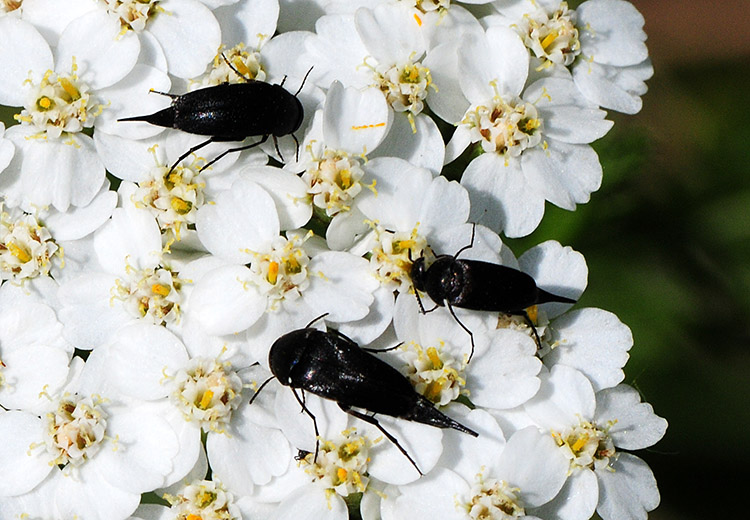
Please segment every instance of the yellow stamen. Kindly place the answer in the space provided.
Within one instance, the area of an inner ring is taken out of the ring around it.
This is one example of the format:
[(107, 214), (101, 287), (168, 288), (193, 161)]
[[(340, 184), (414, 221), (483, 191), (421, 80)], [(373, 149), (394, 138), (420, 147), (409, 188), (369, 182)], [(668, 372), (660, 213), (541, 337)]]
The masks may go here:
[(48, 97), (46, 96), (42, 96), (37, 102), (38, 107), (42, 110), (48, 110), (53, 105), (53, 101)]
[(545, 51), (547, 51), (549, 46), (552, 44), (559, 35), (560, 34), (556, 31), (552, 31), (542, 40), (541, 44)]
[(341, 188), (345, 190), (352, 186), (352, 178), (350, 170), (346, 169), (339, 171), (340, 180), (340, 184)]
[(438, 370), (443, 368), (443, 363), (439, 356), (439, 355), (435, 347), (431, 347), (427, 349), (427, 354), (431, 362), (434, 369)]
[(23, 263), (25, 263), (31, 260), (30, 254), (22, 248), (12, 242), (7, 244), (7, 247), (11, 254)]
[(526, 311), (529, 318), (531, 322), (536, 324), (538, 320), (538, 308), (537, 304), (527, 308)]
[(199, 408), (203, 410), (207, 409), (210, 405), (213, 397), (214, 396), (214, 392), (210, 390), (206, 390), (202, 397), (198, 406)]
[(190, 201), (186, 201), (178, 197), (172, 197), (170, 204), (174, 211), (181, 215), (184, 215), (190, 212), (192, 208), (192, 204)]
[(66, 92), (74, 101), (80, 98), (80, 93), (76, 87), (66, 78), (59, 78), (60, 84)]
[(342, 468), (338, 468), (337, 471), (337, 477), (339, 480), (339, 482), (343, 482), (346, 481), (346, 480), (348, 473), (346, 469)]
[(445, 382), (443, 378), (438, 379), (438, 380), (430, 382), (426, 387), (424, 393), (424, 397), (433, 402), (438, 402), (443, 389), (444, 383)]
[(414, 18), (419, 26), (421, 27), (422, 25), (422, 21), (420, 17), (416, 14), (413, 14)]
[(286, 272), (290, 274), (295, 274), (301, 272), (301, 267), (298, 261), (294, 256), (290, 256), (285, 259)]
[(202, 520), (202, 517), (198, 515), (194, 514), (189, 514), (186, 520)]
[(171, 290), (170, 286), (163, 284), (152, 284), (151, 289), (153, 293), (159, 295), (163, 297), (165, 297), (169, 294)]
[(275, 285), (277, 281), (279, 269), (279, 264), (276, 262), (270, 262), (269, 266), (267, 279), (270, 284)]

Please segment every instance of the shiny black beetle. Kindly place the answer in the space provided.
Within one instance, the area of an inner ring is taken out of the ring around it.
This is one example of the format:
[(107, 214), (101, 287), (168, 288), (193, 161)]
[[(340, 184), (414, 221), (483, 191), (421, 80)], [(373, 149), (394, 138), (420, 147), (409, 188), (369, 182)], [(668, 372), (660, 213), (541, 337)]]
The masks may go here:
[[(304, 115), (303, 107), (297, 96), (311, 70), (310, 68), (297, 92), (292, 94), (283, 88), (284, 81), (278, 85), (248, 79), (243, 83), (225, 83), (178, 95), (151, 91), (172, 98), (172, 105), (153, 114), (124, 118), (118, 121), (143, 121), (159, 126), (178, 129), (189, 133), (211, 137), (183, 153), (170, 167), (170, 171), (185, 158), (196, 151), (213, 142), (241, 141), (248, 137), (263, 136), (260, 141), (226, 150), (205, 165), (200, 169), (205, 169), (229, 153), (244, 150), (258, 146), (272, 136), (279, 156), (277, 137), (291, 135), (299, 148), (299, 143), (294, 133), (301, 125)], [(244, 76), (221, 54), (224, 59), (237, 75)]]
[[(469, 362), (474, 352), (473, 333), (459, 320), (452, 307), (457, 307), (471, 310), (488, 311), (523, 316), (533, 332), (539, 346), (540, 341), (533, 323), (529, 317), (526, 309), (537, 304), (554, 302), (574, 304), (576, 300), (553, 294), (538, 287), (533, 277), (519, 270), (498, 264), (475, 260), (458, 260), (459, 254), (473, 246), (476, 228), (474, 224), (470, 244), (459, 249), (455, 255), (438, 255), (432, 263), (428, 266), (423, 255), (412, 263), (410, 274), (421, 313), (430, 312), (439, 306), (446, 306), (453, 317), (470, 336), (472, 347)], [(419, 296), (418, 291), (426, 292), (437, 306), (426, 311)]]
[[(281, 384), (290, 387), (303, 410), (312, 418), (317, 439), (319, 434), (315, 418), (306, 406), (296, 390), (308, 391), (319, 396), (336, 402), (342, 410), (377, 427), (406, 457), (421, 475), (422, 473), (412, 458), (400, 444), (397, 439), (380, 425), (374, 414), (382, 414), (443, 428), (451, 428), (477, 437), (477, 433), (440, 412), (431, 401), (416, 392), (408, 380), (394, 368), (367, 351), (345, 335), (335, 330), (322, 331), (309, 327), (286, 333), (275, 341), (269, 353), (269, 363), (271, 371)], [(316, 441), (315, 459), (318, 452), (318, 442)], [(370, 415), (353, 409), (366, 410)]]

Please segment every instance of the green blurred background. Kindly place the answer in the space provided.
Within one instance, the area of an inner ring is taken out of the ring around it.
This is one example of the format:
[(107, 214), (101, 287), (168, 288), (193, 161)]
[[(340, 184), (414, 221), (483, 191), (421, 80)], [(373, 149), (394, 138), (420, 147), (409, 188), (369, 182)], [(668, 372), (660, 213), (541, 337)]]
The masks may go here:
[[(633, 331), (635, 341), (625, 379), (671, 424), (664, 439), (651, 449), (638, 453), (654, 470), (662, 495), (662, 504), (649, 518), (660, 520), (714, 517), (737, 512), (735, 489), (745, 483), (744, 471), (750, 461), (750, 444), (745, 444), (750, 423), (750, 408), (744, 400), (750, 391), (750, 260), (750, 155), (746, 147), (750, 140), (750, 101), (742, 97), (750, 79), (750, 20), (747, 0), (707, 1), (632, 0), (645, 17), (649, 48), (656, 70), (642, 110), (636, 117), (611, 114), (616, 123), (609, 135), (595, 145), (604, 166), (604, 183), (589, 203), (572, 213), (549, 206), (541, 227), (527, 239), (507, 241), (516, 254), (551, 237), (585, 254), (589, 268), (589, 286), (578, 306), (599, 307), (615, 312)], [(12, 112), (0, 109), (0, 119), (10, 125)]]

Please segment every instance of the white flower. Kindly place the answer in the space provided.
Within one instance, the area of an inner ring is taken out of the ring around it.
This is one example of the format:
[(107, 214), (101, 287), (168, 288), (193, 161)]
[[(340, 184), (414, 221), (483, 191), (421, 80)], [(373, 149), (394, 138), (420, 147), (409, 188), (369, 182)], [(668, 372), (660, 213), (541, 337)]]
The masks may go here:
[(488, 25), (499, 24), (514, 28), (531, 52), (533, 67), (544, 74), (571, 74), (579, 90), (586, 98), (602, 107), (630, 114), (637, 113), (641, 108), (641, 97), (646, 91), (645, 81), (654, 74), (645, 43), (646, 36), (643, 30), (644, 18), (631, 3), (623, 0), (591, 0), (584, 2), (575, 10), (569, 9), (566, 2), (555, 0), (525, 0), (509, 5), (505, 0), (497, 0), (494, 5), (502, 16), (490, 16), (484, 19)]
[[(0, 414), (0, 438), (7, 451), (2, 463), (2, 471), (11, 478), (0, 489), (1, 496), (18, 496), (33, 491), (51, 473), (61, 473), (66, 477), (56, 482), (54, 494), (58, 510), (75, 513), (86, 518), (124, 518), (135, 509), (142, 493), (163, 485), (178, 451), (177, 437), (173, 428), (153, 410), (133, 402), (121, 402), (118, 395), (87, 391), (85, 380), (92, 376), (87, 371), (97, 370), (86, 364), (80, 378), (73, 378), (65, 388), (54, 395), (49, 395), (47, 406), (40, 417), (28, 412), (10, 411)], [(82, 363), (73, 371), (78, 373)]]
[(391, 485), (384, 490), (385, 498), (381, 500), (381, 513), (384, 520), (391, 520), (408, 517), (420, 519), (439, 518), (447, 520), (490, 518), (506, 519), (525, 515), (529, 509), (540, 506), (554, 497), (565, 482), (567, 463), (550, 438), (541, 434), (534, 428), (528, 428), (517, 432), (506, 442), (496, 422), (486, 412), (475, 410), (462, 417), (463, 422), (479, 432), (479, 437), (475, 438), (455, 432), (448, 432), (445, 437), (445, 450), (436, 470), (412, 484), (396, 487)]
[(177, 329), (181, 326), (182, 309), (184, 296), (181, 289), (190, 281), (179, 277), (179, 261), (173, 265), (172, 257), (163, 254), (160, 232), (156, 221), (149, 212), (126, 203), (124, 208), (117, 208), (108, 223), (95, 233), (91, 255), (86, 271), (74, 278), (68, 280), (60, 287), (59, 298), (61, 303), (60, 318), (65, 325), (64, 335), (79, 348), (88, 350), (106, 342), (123, 325), (136, 319)]
[(659, 496), (652, 473), (642, 460), (618, 449), (641, 449), (656, 443), (664, 434), (667, 424), (665, 420), (655, 415), (651, 406), (640, 402), (640, 397), (634, 389), (623, 384), (596, 393), (584, 375), (574, 369), (559, 365), (542, 377), (543, 385), (538, 394), (525, 405), (525, 410), (541, 428), (549, 432), (569, 461), (570, 476), (559, 496), (538, 511), (540, 517), (552, 516), (565, 519), (583, 519), (591, 517), (595, 508), (605, 520), (620, 518), (646, 519), (646, 513), (658, 506)]
[[(219, 47), (221, 36), (219, 25), (211, 10), (198, 0), (102, 0), (95, 2), (84, 0), (70, 0), (64, 4), (46, 1), (25, 2), (23, 15), (24, 19), (45, 29), (45, 34), (51, 45), (65, 37), (61, 34), (67, 29), (91, 25), (100, 28), (105, 25), (114, 25), (120, 38), (105, 40), (107, 47), (119, 47), (128, 39), (140, 61), (181, 78), (193, 77), (203, 72), (205, 66)], [(92, 52), (98, 52), (103, 46), (92, 46)]]
[(401, 157), (417, 165), (428, 168), (436, 173), (441, 169), (444, 146), (437, 127), (430, 117), (422, 113), (428, 93), (433, 88), (430, 71), (420, 63), (427, 50), (425, 39), (409, 7), (399, 4), (380, 4), (372, 10), (361, 8), (353, 15), (326, 15), (316, 22), (316, 36), (307, 42), (308, 57), (319, 65), (314, 69), (311, 78), (322, 87), (327, 87), (336, 79), (345, 85), (361, 88), (372, 86), (379, 88), (395, 115), (388, 134), (376, 155)]
[[(107, 118), (116, 118), (122, 106), (117, 98), (137, 99), (136, 92), (146, 92), (154, 76), (167, 76), (149, 67), (135, 65), (139, 50), (131, 38), (123, 36), (121, 45), (105, 45), (118, 36), (118, 25), (99, 20), (87, 19), (71, 25), (60, 37), (54, 62), (50, 48), (33, 26), (12, 17), (3, 17), (0, 21), (0, 31), (8, 35), (9, 43), (0, 54), (0, 64), (7, 72), (0, 84), (0, 102), (25, 108), (16, 118), (23, 124), (9, 128), (6, 134), (16, 146), (16, 157), (0, 178), (0, 185), (8, 205), (53, 206), (60, 211), (66, 211), (70, 205), (81, 207), (88, 205), (104, 184), (104, 168), (94, 148), (92, 139), (81, 130), (92, 127), (103, 113), (105, 127)], [(149, 103), (143, 95), (144, 103), (132, 103), (136, 109)], [(133, 77), (126, 78), (131, 71), (135, 71)]]
[(542, 78), (524, 89), (528, 70), (528, 54), (521, 41), (511, 30), (501, 27), (490, 27), (483, 38), (470, 34), (460, 48), (461, 85), (467, 109), (449, 144), (447, 161), (455, 158), (471, 143), (480, 143), (483, 153), (469, 164), (461, 181), (472, 197), (472, 217), (511, 237), (523, 236), (534, 230), (542, 218), (545, 199), (565, 209), (574, 209), (576, 204), (588, 201), (590, 193), (598, 189), (601, 181), (601, 167), (596, 154), (588, 143), (604, 135), (613, 124), (604, 119), (606, 113), (597, 109), (582, 97), (571, 80), (560, 78)]

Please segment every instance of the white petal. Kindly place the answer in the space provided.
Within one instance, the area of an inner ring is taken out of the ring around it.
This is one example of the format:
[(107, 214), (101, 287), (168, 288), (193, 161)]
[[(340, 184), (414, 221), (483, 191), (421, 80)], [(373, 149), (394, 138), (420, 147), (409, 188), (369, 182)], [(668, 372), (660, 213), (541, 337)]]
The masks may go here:
[(168, 389), (163, 383), (165, 374), (171, 376), (188, 362), (188, 357), (184, 346), (178, 338), (163, 327), (141, 322), (136, 322), (120, 329), (107, 351), (106, 368), (111, 377), (110, 381), (125, 394), (143, 400), (155, 400), (166, 396)]
[(231, 190), (220, 193), (216, 198), (215, 204), (202, 206), (197, 213), (196, 226), (201, 241), (208, 250), (226, 260), (234, 263), (247, 264), (254, 258), (252, 252), (262, 251), (270, 247), (271, 240), (278, 236), (280, 227), (276, 207), (272, 198), (265, 190), (253, 182), (241, 180), (234, 183)]
[(539, 111), (539, 115), (544, 122), (544, 135), (557, 140), (568, 143), (589, 143), (602, 137), (612, 128), (613, 122), (605, 119), (607, 113), (591, 105), (590, 101), (583, 97), (571, 79), (555, 78), (544, 78), (534, 82), (524, 92), (523, 98), (535, 104)]
[[(294, 448), (314, 452), (316, 444), (315, 431), (313, 421), (307, 413), (303, 412), (291, 388), (286, 387), (278, 390), (276, 394), (275, 404), (276, 414), (283, 432)], [(346, 429), (350, 418), (336, 403), (307, 392), (305, 396), (305, 406), (315, 417), (321, 438), (326, 439), (336, 438)], [(301, 397), (300, 390), (296, 390), (297, 394)]]
[(77, 64), (79, 77), (94, 88), (99, 89), (112, 85), (125, 77), (132, 69), (138, 58), (140, 50), (140, 43), (136, 34), (130, 30), (123, 33), (119, 21), (110, 16), (104, 9), (98, 9), (78, 18), (69, 23), (63, 32), (55, 50), (56, 70), (61, 73), (69, 73), (73, 63)]
[(494, 153), (485, 153), (473, 160), (465, 171), (460, 183), (468, 190), (471, 200), (471, 211), (470, 220), (481, 223), (497, 232), (503, 232), (509, 237), (513, 238), (527, 235), (537, 227), (544, 213), (544, 198), (532, 187), (527, 184), (518, 160), (508, 158), (507, 165), (504, 158)]
[[(443, 452), (442, 444), (443, 430), (430, 425), (389, 417), (381, 414), (376, 417), (381, 426), (399, 441), (400, 445), (412, 458), (423, 473), (427, 473), (432, 470)], [(360, 429), (369, 432), (367, 436), (372, 440), (382, 438), (380, 442), (371, 447), (369, 452), (370, 460), (368, 467), (369, 474), (381, 481), (396, 485), (401, 485), (418, 480), (420, 476), (416, 469), (395, 444), (383, 437), (381, 432), (375, 426), (355, 420), (354, 424)]]
[(107, 433), (121, 445), (120, 449), (105, 445), (93, 460), (100, 468), (107, 481), (118, 488), (133, 493), (140, 493), (152, 490), (162, 485), (164, 477), (172, 468), (171, 459), (177, 455), (179, 447), (175, 433), (163, 418), (135, 409), (111, 414), (107, 419)]
[(599, 189), (602, 178), (602, 168), (596, 153), (590, 145), (584, 144), (570, 144), (551, 140), (546, 150), (539, 148), (526, 150), (522, 158), (522, 167), (524, 175), (529, 179), (529, 184), (550, 202), (564, 209), (573, 210), (576, 204), (588, 202), (590, 198), (590, 194)]
[(394, 315), (393, 309), (394, 305), (393, 291), (385, 286), (380, 286), (373, 292), (374, 300), (370, 307), (367, 315), (360, 320), (345, 322), (337, 325), (338, 330), (360, 345), (364, 345), (372, 342), (382, 334), (391, 322)]
[(580, 34), (582, 49), (585, 54), (594, 56), (596, 61), (600, 63), (619, 66), (633, 65), (641, 62), (649, 56), (645, 43), (646, 37), (643, 27), (645, 22), (643, 17), (631, 3), (623, 0), (593, 0), (582, 4), (576, 11), (578, 17), (577, 26), (585, 28)]
[[(235, 413), (232, 418), (232, 429), (228, 434), (212, 433), (208, 436), (206, 446), (214, 475), (231, 489), (241, 494), (251, 494), (253, 483), (260, 485), (267, 484), (273, 476), (278, 476), (285, 472), (293, 455), (289, 443), (280, 430), (262, 427), (247, 419), (244, 415)], [(245, 406), (245, 412), (252, 406)]]
[(531, 427), (516, 432), (508, 441), (498, 463), (490, 473), (496, 478), (504, 480), (512, 487), (520, 488), (522, 500), (527, 507), (537, 507), (551, 500), (559, 491), (566, 480), (569, 462), (558, 448), (551, 436), (539, 433), (536, 427)]
[(112, 300), (111, 291), (116, 285), (116, 276), (100, 273), (90, 273), (67, 281), (60, 288), (59, 298), (63, 306), (59, 313), (60, 321), (64, 324), (63, 335), (79, 349), (90, 350), (107, 341), (118, 328), (135, 318), (124, 309), (120, 302)]
[(609, 432), (618, 448), (629, 450), (641, 449), (652, 445), (662, 438), (666, 431), (667, 421), (653, 413), (653, 407), (648, 403), (642, 403), (638, 392), (633, 388), (625, 384), (621, 384), (616, 387), (603, 390), (597, 393), (597, 406), (595, 420), (598, 424), (604, 425), (614, 422)]
[(319, 520), (323, 518), (334, 520), (345, 520), (349, 518), (347, 505), (337, 493), (328, 494), (324, 488), (311, 483), (292, 491), (287, 498), (281, 502), (270, 520), (286, 520), (290, 519), (301, 520)]
[(479, 406), (503, 409), (512, 408), (525, 402), (537, 393), (541, 382), (537, 376), (542, 365), (536, 355), (536, 346), (533, 339), (526, 334), (508, 329), (499, 329), (491, 334), (491, 342), (484, 353), (477, 349), (476, 356), (470, 366), (471, 379), (468, 383), (471, 393), (471, 401)]
[(320, 17), (315, 24), (315, 36), (306, 40), (306, 50), (309, 61), (316, 65), (309, 79), (325, 89), (335, 80), (339, 80), (346, 86), (351, 86), (360, 88), (368, 86), (372, 81), (372, 76), (360, 70), (364, 59), (369, 53), (364, 46), (356, 29), (353, 15), (330, 15)]
[(37, 84), (44, 73), (53, 68), (53, 60), (52, 53), (46, 41), (31, 24), (12, 16), (0, 17), (0, 71), (0, 104), (11, 106), (23, 106), (26, 100), (26, 93), (29, 88), (23, 85), (32, 72), (31, 78)]
[(388, 131), (389, 111), (388, 106), (381, 92), (375, 88), (369, 88), (362, 90), (351, 87), (346, 88), (339, 82), (334, 82), (327, 93), (324, 109), (323, 131), (326, 146), (335, 149), (346, 151), (354, 155), (373, 152), (381, 142)]
[(415, 520), (463, 520), (467, 517), (466, 510), (459, 507), (456, 501), (467, 496), (470, 490), (469, 486), (465, 480), (448, 469), (441, 468), (406, 486), (400, 487), (400, 494), (394, 498), (390, 488), (386, 488), (385, 497), (381, 506), (384, 511), (383, 520), (398, 520), (407, 518)]
[(278, 168), (267, 166), (269, 167), (260, 167), (242, 168), (239, 173), (243, 178), (255, 182), (269, 193), (275, 202), (281, 230), (294, 229), (304, 226), (309, 220), (312, 215), (312, 206), (307, 195), (307, 185), (296, 175)]
[(163, 11), (159, 15), (151, 19), (148, 28), (149, 32), (158, 40), (161, 45), (167, 60), (170, 73), (181, 78), (189, 78), (197, 76), (204, 71), (209, 61), (214, 57), (221, 42), (221, 34), (219, 25), (212, 12), (197, 0), (165, 0), (159, 4)]
[(459, 123), (470, 106), (470, 104), (463, 94), (457, 73), (458, 61), (457, 47), (455, 42), (449, 42), (432, 49), (427, 55), (422, 64), (429, 69), (433, 82), (439, 89), (435, 92), (430, 90), (427, 100), (430, 109), (443, 120), (454, 125)]
[(191, 319), (196, 319), (204, 328), (208, 334), (217, 335), (231, 334), (243, 331), (257, 321), (259, 317), (263, 315), (266, 305), (266, 298), (258, 292), (256, 285), (250, 281), (250, 272), (247, 267), (239, 265), (229, 265), (215, 269), (202, 278), (195, 286), (190, 296), (187, 312)]
[[(171, 82), (167, 74), (156, 68), (139, 63), (135, 65), (126, 78), (107, 88), (103, 89), (99, 92), (100, 97), (107, 106), (97, 121), (95, 137), (102, 132), (132, 139), (140, 139), (153, 137), (163, 131), (162, 127), (144, 122), (118, 121), (118, 119), (151, 114), (165, 108), (171, 104), (170, 98), (150, 91), (169, 92), (171, 86)], [(154, 165), (153, 155), (150, 155), (150, 162), (145, 164)]]
[(111, 215), (117, 204), (117, 194), (104, 188), (93, 200), (90, 204), (84, 207), (75, 207), (64, 213), (53, 213), (45, 218), (45, 224), (57, 241), (78, 240), (88, 235), (100, 227)]
[(454, 419), (478, 433), (478, 437), (454, 430), (445, 430), (443, 440), (444, 448), (438, 467), (444, 467), (449, 468), (469, 482), (473, 482), (483, 466), (487, 466), (488, 462), (497, 460), (506, 443), (503, 433), (495, 418), (485, 411), (478, 408), (470, 411), (462, 405), (452, 404), (444, 411)]
[(600, 490), (600, 496), (597, 511), (601, 517), (607, 520), (646, 520), (648, 512), (654, 509), (659, 505), (660, 497), (656, 482), (652, 472), (646, 463), (638, 457), (625, 453), (620, 453), (618, 458), (612, 465), (612, 470), (606, 469), (596, 473), (599, 480)]
[(551, 501), (539, 508), (533, 510), (532, 514), (546, 520), (579, 520), (588, 519), (593, 516), (599, 497), (599, 488), (597, 478), (594, 472), (586, 468), (579, 468), (570, 475), (558, 495)]
[(312, 308), (322, 313), (329, 313), (327, 319), (338, 322), (358, 320), (364, 318), (368, 313), (374, 298), (372, 293), (378, 287), (378, 283), (374, 276), (370, 273), (369, 264), (366, 260), (349, 253), (332, 251), (313, 256), (308, 266), (310, 285), (304, 292), (303, 297), (306, 303)]
[(22, 351), (4, 352), (2, 361), (5, 365), (2, 372), (4, 383), (0, 390), (0, 401), (5, 409), (22, 409), (32, 411), (38, 411), (49, 403), (47, 395), (54, 395), (66, 381), (68, 370), (69, 355), (61, 349), (39, 345), (27, 345)]
[(416, 19), (411, 15), (411, 11), (406, 5), (396, 4), (381, 4), (372, 9), (363, 8), (356, 11), (355, 16), (355, 24), (362, 40), (370, 55), (382, 66), (399, 65), (408, 59), (419, 60), (426, 48), (426, 44), (423, 38), (423, 34)]
[(591, 420), (594, 416), (594, 412), (596, 405), (593, 388), (587, 378), (575, 369), (561, 365), (556, 365), (549, 373), (541, 373), (542, 385), (537, 395), (525, 404), (526, 411), (539, 425), (549, 430), (563, 431), (577, 424), (582, 420)]
[[(521, 270), (533, 277), (536, 282), (537, 286), (554, 294), (575, 299), (579, 298), (587, 285), (588, 269), (583, 255), (568, 246), (563, 246), (558, 242), (549, 240), (534, 247), (525, 252), (519, 259), (519, 266)], [(549, 303), (542, 306), (549, 317), (553, 317), (561, 314), (570, 308), (570, 304), (554, 303)]]
[(52, 205), (60, 211), (66, 211), (70, 205), (77, 206), (87, 206), (98, 193), (104, 181), (104, 167), (97, 154), (92, 137), (80, 133), (63, 140), (36, 140), (29, 143), (23, 150), (24, 157), (23, 161), (21, 186), (27, 201), (38, 206)]
[(627, 351), (634, 345), (631, 330), (613, 314), (602, 309), (586, 308), (567, 313), (554, 321), (551, 327), (553, 334), (552, 340), (559, 345), (545, 356), (544, 360), (547, 365), (563, 364), (577, 369), (588, 377), (596, 391), (615, 386), (625, 378), (622, 369), (629, 358)]
[(604, 108), (628, 114), (634, 114), (640, 111), (642, 107), (642, 101), (640, 97), (646, 92), (647, 88), (644, 81), (653, 75), (653, 67), (648, 59), (639, 64), (626, 67), (618, 67), (603, 65), (587, 60), (583, 60), (574, 65), (572, 71), (575, 84), (587, 98)]
[(118, 208), (113, 211), (112, 218), (107, 224), (98, 230), (94, 236), (94, 246), (100, 263), (105, 270), (113, 274), (123, 275), (130, 268), (142, 269), (156, 267), (160, 262), (162, 248), (160, 231), (156, 220), (148, 210), (138, 209), (133, 206), (127, 206), (123, 208)]
[(279, 12), (278, 0), (247, 0), (239, 2), (231, 2), (232, 5), (227, 5), (217, 8), (213, 12), (221, 27), (222, 41), (230, 46), (242, 42), (250, 49), (258, 49), (275, 33)]
[(7, 411), (0, 414), (0, 442), (3, 447), (3, 457), (0, 457), (0, 470), (5, 477), (0, 482), (0, 496), (11, 496), (26, 493), (42, 482), (52, 469), (52, 465), (48, 463), (49, 456), (44, 449), (31, 450), (30, 445), (35, 444), (44, 445), (42, 434), (44, 427), (41, 419), (29, 413), (18, 411)]
[(420, 114), (414, 118), (416, 133), (412, 128), (406, 113), (395, 113), (387, 136), (371, 157), (398, 157), (407, 161), (415, 166), (428, 169), (434, 175), (438, 175), (442, 168), (445, 154), (445, 146), (438, 127), (432, 119), (425, 114)]
[(140, 493), (132, 493), (110, 484), (94, 465), (85, 464), (75, 479), (67, 477), (60, 478), (54, 501), (57, 509), (57, 515), (63, 518), (74, 517), (96, 520), (109, 520), (113, 518), (127, 518), (136, 508), (140, 501)]

